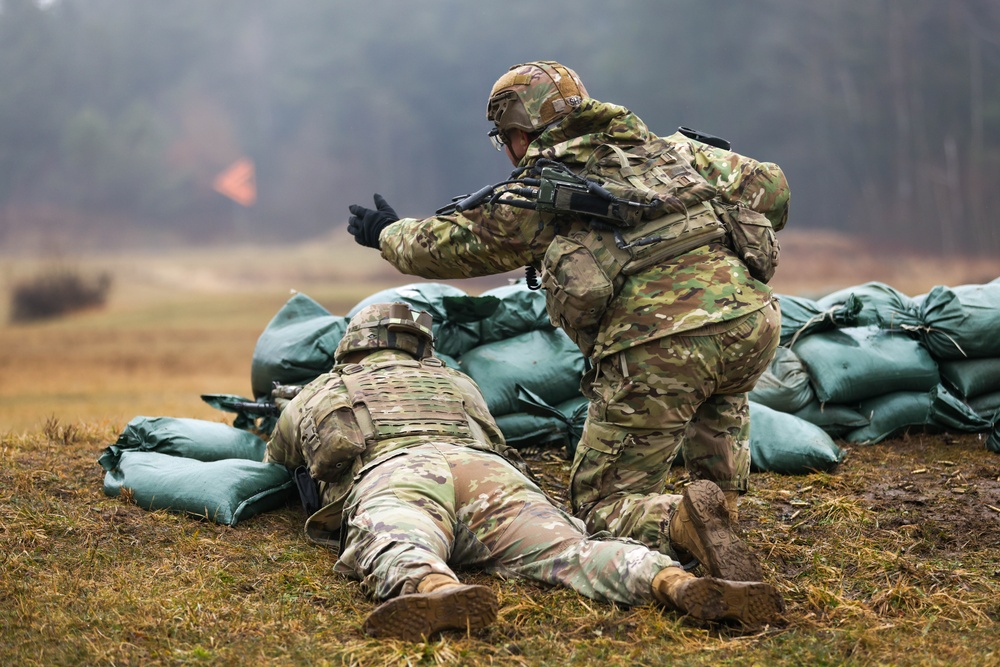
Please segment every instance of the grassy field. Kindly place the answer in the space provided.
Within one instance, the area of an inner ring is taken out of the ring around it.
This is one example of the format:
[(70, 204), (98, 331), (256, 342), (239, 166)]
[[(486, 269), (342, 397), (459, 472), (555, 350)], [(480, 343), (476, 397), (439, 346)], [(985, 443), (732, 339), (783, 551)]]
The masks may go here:
[[(151, 512), (102, 494), (103, 472), (95, 461), (134, 415), (181, 416), (226, 421), (228, 416), (202, 403), (200, 393), (250, 393), (250, 362), (257, 336), (295, 288), (340, 314), (376, 290), (412, 281), (384, 269), (375, 257), (331, 241), (292, 249), (243, 248), (73, 259), (80, 271), (108, 270), (115, 280), (107, 307), (53, 321), (0, 327), (0, 662), (12, 665), (231, 665), (270, 664), (399, 665), (1000, 665), (1000, 459), (976, 436), (912, 434), (871, 447), (852, 447), (835, 473), (793, 477), (755, 473), (743, 510), (746, 540), (763, 558), (767, 578), (783, 591), (789, 606), (783, 623), (748, 634), (727, 626), (702, 625), (655, 608), (621, 609), (521, 581), (469, 574), (469, 580), (493, 586), (503, 606), (497, 624), (476, 636), (449, 635), (425, 644), (367, 640), (358, 628), (373, 606), (353, 584), (332, 575), (333, 556), (302, 538), (303, 511), (293, 505), (229, 528), (174, 514)], [(1000, 275), (997, 261), (937, 262), (923, 258), (888, 261), (831, 236), (824, 244), (831, 252), (815, 256), (793, 236), (786, 242), (776, 289), (808, 296), (876, 279), (915, 295), (937, 284), (984, 282)], [(567, 465), (556, 450), (526, 452), (554, 497), (564, 499)], [(38, 259), (10, 258), (4, 262), (3, 287), (47, 265)], [(503, 280), (456, 282), (473, 294)]]

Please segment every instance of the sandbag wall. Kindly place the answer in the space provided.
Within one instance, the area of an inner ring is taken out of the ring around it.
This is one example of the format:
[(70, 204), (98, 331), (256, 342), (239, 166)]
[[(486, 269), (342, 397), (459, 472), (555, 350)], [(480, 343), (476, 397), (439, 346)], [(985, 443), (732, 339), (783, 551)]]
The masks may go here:
[(799, 297), (779, 296), (783, 316), (781, 345), (770, 368), (750, 394), (751, 401), (794, 415), (817, 425), (832, 436), (854, 444), (873, 444), (909, 428), (989, 433), (987, 448), (1000, 452), (1000, 436), (997, 432), (1000, 400), (1000, 280), (985, 285), (937, 286), (925, 295), (910, 297), (883, 283), (873, 282), (841, 290), (814, 301)]
[[(269, 323), (258, 342), (252, 364), (252, 384), (256, 399), (266, 398), (273, 383), (302, 384), (331, 368), (333, 352), (351, 316), (368, 304), (398, 300), (433, 315), (436, 353), (448, 365), (464, 372), (476, 381), (508, 442), (514, 446), (562, 446), (571, 457), (586, 419), (587, 403), (579, 388), (585, 364), (582, 353), (562, 331), (551, 326), (545, 310), (544, 293), (529, 290), (523, 282), (471, 296), (454, 287), (436, 283), (419, 283), (377, 292), (356, 305), (344, 316), (334, 316), (304, 294), (295, 294)], [(761, 404), (751, 404), (751, 424), (751, 449), (755, 469), (791, 474), (830, 469), (843, 459), (843, 451), (822, 428), (793, 414)], [(246, 423), (247, 415), (241, 415), (236, 423)]]

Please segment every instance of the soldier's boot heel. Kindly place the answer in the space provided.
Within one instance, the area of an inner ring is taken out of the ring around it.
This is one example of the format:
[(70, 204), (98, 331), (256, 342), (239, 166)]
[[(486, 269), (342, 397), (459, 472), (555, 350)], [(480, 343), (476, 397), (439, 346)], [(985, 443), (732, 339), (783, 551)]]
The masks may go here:
[(488, 586), (453, 584), (438, 587), (430, 592), (404, 595), (393, 598), (378, 606), (365, 620), (363, 627), (366, 634), (376, 637), (392, 637), (409, 641), (423, 641), (444, 630), (474, 631), (486, 628), (494, 622), (498, 609), (498, 602), (494, 593)]
[(784, 610), (784, 601), (779, 591), (772, 585), (760, 582), (731, 581), (709, 577), (698, 578), (678, 568), (665, 568), (653, 580), (654, 595), (663, 604), (700, 620), (735, 620), (749, 627), (778, 621)]

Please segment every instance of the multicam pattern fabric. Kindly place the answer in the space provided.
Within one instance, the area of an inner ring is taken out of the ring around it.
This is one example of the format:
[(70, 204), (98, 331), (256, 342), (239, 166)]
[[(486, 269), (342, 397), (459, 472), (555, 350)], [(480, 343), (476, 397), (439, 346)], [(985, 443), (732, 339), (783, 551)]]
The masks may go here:
[(453, 569), (471, 567), (568, 587), (592, 599), (634, 606), (652, 601), (652, 579), (661, 569), (678, 564), (670, 558), (632, 541), (587, 538), (581, 523), (556, 507), (534, 483), (497, 455), (444, 443), (430, 443), (407, 449), (406, 454), (382, 463), (361, 477), (347, 501), (345, 548), (335, 566), (335, 571), (361, 580), (364, 589), (378, 600), (415, 592), (421, 578), (433, 572), (457, 578)]
[[(476, 567), (566, 586), (594, 599), (632, 605), (652, 601), (652, 577), (677, 562), (636, 542), (587, 537), (582, 523), (557, 507), (529, 478), (517, 453), (507, 448), (476, 384), (458, 371), (417, 362), (407, 355), (390, 349), (371, 353), (360, 364), (340, 366), (306, 386), (283, 411), (267, 449), (266, 460), (292, 468), (334, 458), (322, 449), (346, 439), (366, 445), (348, 468), (319, 484), (324, 507), (307, 520), (307, 534), (341, 551), (335, 571), (360, 579), (365, 590), (379, 599), (415, 592), (421, 577), (433, 572), (454, 576), (453, 567)], [(415, 405), (416, 397), (428, 403), (427, 387), (441, 388), (444, 380), (452, 380), (449, 396), (462, 395), (471, 437), (456, 435), (441, 441), (441, 432), (453, 428), (451, 409), (442, 428), (429, 427), (430, 415), (442, 413), (439, 404)], [(393, 393), (414, 418), (415, 426), (407, 432), (401, 419), (388, 430), (378, 428), (379, 418), (365, 419), (365, 411), (386, 409)], [(391, 387), (374, 386), (386, 394), (368, 404), (367, 385), (361, 382), (351, 391), (342, 377), (381, 371), (391, 378)], [(317, 422), (321, 436), (318, 444), (307, 436), (309, 422)]]
[[(631, 276), (609, 306), (600, 323), (592, 358), (598, 359), (654, 339), (745, 315), (761, 308), (772, 299), (770, 288), (750, 277), (747, 269), (728, 247), (718, 243), (703, 246)], [(468, 211), (423, 219), (404, 218), (386, 227), (380, 237), (381, 254), (402, 272), (434, 279), (453, 279), (507, 272), (529, 264), (538, 266), (555, 235), (586, 228), (582, 221), (555, 221), (552, 216), (501, 204), (487, 205)], [(728, 203), (742, 203), (766, 215), (777, 231), (786, 225), (789, 194), (784, 176), (779, 167), (696, 142), (678, 133), (666, 138), (683, 160), (688, 160), (720, 191), (719, 198)], [(656, 139), (637, 116), (620, 106), (587, 99), (578, 110), (544, 131), (530, 146), (519, 166), (529, 165), (540, 158), (559, 160), (574, 168), (581, 168), (595, 148), (610, 141), (626, 146)]]
[[(338, 365), (330, 372), (320, 376), (304, 387), (282, 411), (266, 449), (265, 461), (280, 463), (292, 470), (304, 465), (318, 481), (323, 508), (307, 519), (306, 532), (314, 540), (336, 548), (343, 504), (353, 485), (355, 476), (413, 445), (435, 441), (438, 434), (426, 434), (430, 424), (427, 419), (409, 432), (398, 428), (395, 436), (364, 442), (366, 434), (374, 433), (374, 421), (366, 415), (365, 396), (351, 394), (342, 377), (346, 365)], [(409, 354), (390, 349), (371, 352), (360, 366), (365, 367), (398, 363), (412, 364), (409, 373), (396, 373), (396, 386), (392, 388), (400, 399), (423, 392), (422, 386), (446, 379), (461, 397), (471, 435), (460, 442), (466, 446), (502, 453), (526, 470), (515, 450), (506, 446), (502, 433), (494, 420), (478, 387), (467, 375), (446, 367), (416, 363)], [(319, 467), (323, 463), (344, 461), (343, 452), (351, 452), (352, 459), (339, 468)], [(312, 426), (318, 433), (318, 439), (310, 431)], [(411, 391), (406, 385), (421, 387)]]
[(767, 367), (777, 345), (781, 313), (773, 305), (749, 316), (715, 326), (725, 330), (713, 332), (709, 329), (664, 338), (603, 360), (584, 379), (585, 392), (590, 400), (588, 416), (571, 473), (571, 497), (577, 516), (584, 518), (588, 529), (636, 539), (665, 553), (672, 553), (667, 534), (668, 521), (682, 496), (665, 493), (664, 481), (677, 454), (681, 453), (690, 478), (712, 480), (724, 490), (747, 491), (750, 464), (748, 391)]
[(487, 119), (503, 129), (518, 128), (533, 132), (541, 129), (571, 111), (573, 106), (578, 106), (587, 95), (587, 91), (574, 71), (554, 61), (538, 61), (514, 66), (497, 81), (492, 88), (487, 110)]

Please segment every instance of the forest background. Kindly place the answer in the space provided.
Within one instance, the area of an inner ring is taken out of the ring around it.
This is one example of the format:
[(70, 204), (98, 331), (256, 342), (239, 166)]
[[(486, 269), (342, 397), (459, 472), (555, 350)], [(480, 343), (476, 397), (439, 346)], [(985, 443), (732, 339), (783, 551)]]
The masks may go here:
[[(450, 198), (505, 178), (511, 166), (486, 144), (485, 102), (492, 82), (510, 65), (532, 59), (557, 59), (580, 73), (593, 97), (628, 106), (662, 136), (683, 125), (726, 137), (740, 153), (781, 164), (793, 190), (790, 230), (829, 229), (864, 236), (889, 248), (906, 246), (941, 254), (998, 254), (1000, 193), (1000, 4), (986, 0), (778, 0), (574, 1), (471, 3), (456, 0), (329, 2), (316, 0), (123, 2), (116, 0), (0, 0), (0, 245), (5, 253), (62, 252), (170, 244), (302, 241), (344, 226), (349, 203), (368, 203), (377, 190), (403, 215), (426, 216)], [(253, 160), (257, 197), (250, 207), (235, 203), (212, 189), (217, 176), (241, 158)]]

